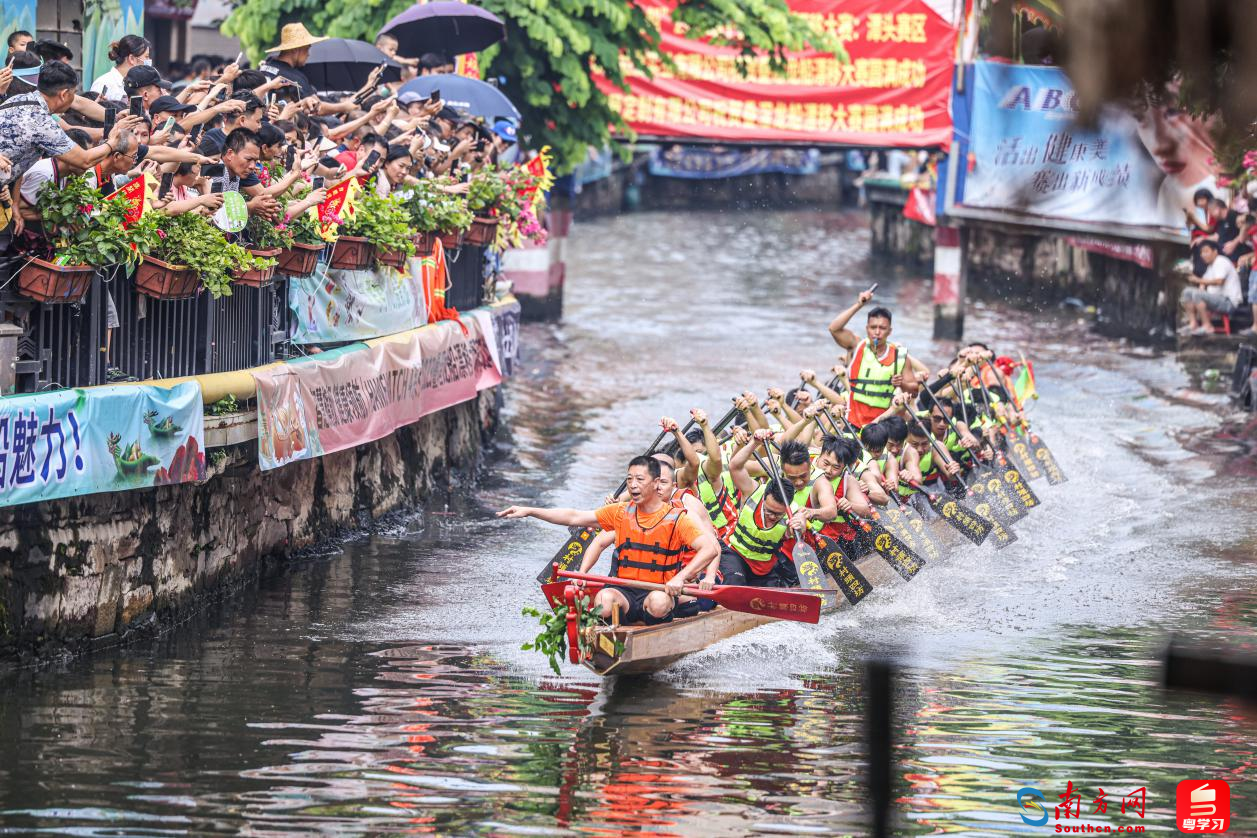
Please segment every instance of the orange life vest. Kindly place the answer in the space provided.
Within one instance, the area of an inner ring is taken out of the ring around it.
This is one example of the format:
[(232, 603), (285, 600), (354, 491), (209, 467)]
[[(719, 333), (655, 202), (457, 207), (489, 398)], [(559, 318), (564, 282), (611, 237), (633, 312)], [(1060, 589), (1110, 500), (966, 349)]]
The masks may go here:
[(676, 507), (680, 499), (670, 505), (670, 510), (656, 525), (648, 529), (643, 529), (637, 519), (637, 506), (630, 502), (616, 528), (617, 553), (615, 575), (620, 578), (663, 584), (684, 567), (683, 555), (687, 547), (681, 540), (676, 528), (677, 524), (685, 513), (684, 509)]

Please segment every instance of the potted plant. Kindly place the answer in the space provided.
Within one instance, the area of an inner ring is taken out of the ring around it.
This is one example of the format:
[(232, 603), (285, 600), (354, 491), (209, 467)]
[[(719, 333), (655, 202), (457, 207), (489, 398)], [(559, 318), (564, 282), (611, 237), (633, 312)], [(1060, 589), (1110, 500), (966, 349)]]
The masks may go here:
[(233, 276), (237, 282), (253, 287), (261, 287), (271, 282), (276, 271), (277, 263), (275, 257), (293, 244), (293, 235), (284, 223), (277, 224), (262, 216), (254, 214), (250, 216), (242, 235), (242, 246), (256, 259), (252, 266), (234, 272)]
[(96, 270), (107, 266), (133, 263), (142, 253), (134, 236), (123, 226), (127, 212), (127, 204), (124, 198), (105, 198), (100, 191), (87, 185), (86, 178), (81, 175), (72, 178), (61, 188), (46, 186), (39, 191), (37, 205), (48, 241), (48, 250), (31, 258), (18, 274), (18, 289), (26, 296), (42, 302), (79, 302), (86, 296)]
[(166, 247), (167, 229), (169, 216), (159, 212), (148, 212), (136, 223), (138, 230), (148, 242), (144, 250), (146, 254), (136, 270), (134, 277), (136, 290), (152, 298), (164, 300), (175, 300), (188, 298), (200, 293), (203, 287), (197, 273), (186, 265), (169, 262), (155, 254), (172, 252)]
[(381, 197), (376, 194), (373, 184), (368, 184), (367, 188), (360, 194), (352, 214), (342, 223), (341, 230), (342, 241), (346, 236), (364, 239), (372, 248), (379, 264), (402, 269), (415, 250), (407, 211), (399, 201), (391, 197)]
[(499, 220), (497, 216), (502, 205), (514, 197), (514, 191), (510, 182), (497, 169), (487, 168), (474, 174), (469, 183), (467, 198), (468, 208), (475, 214), (475, 219), (465, 238), (468, 243), (479, 246), (489, 245), (496, 237)]
[(327, 242), (319, 235), (314, 218), (308, 213), (303, 213), (288, 222), (288, 228), (292, 234), (292, 244), (277, 256), (277, 272), (292, 277), (308, 276), (314, 272), (320, 256), (326, 248)]
[(409, 198), (405, 205), (409, 216), (410, 226), (418, 232), (413, 238), (418, 251), (426, 253), (433, 249), (435, 241), (440, 237), (447, 248), (458, 247), (461, 243), (461, 235), (473, 224), (474, 216), (468, 208), (466, 199), (462, 195), (449, 193), (440, 187), (454, 184), (449, 178), (434, 178), (424, 180), (411, 188)]
[(195, 212), (171, 216), (159, 216), (162, 234), (159, 243), (149, 255), (169, 265), (188, 270), (199, 279), (201, 285), (215, 297), (230, 295), (233, 272), (252, 270), (273, 265), (273, 260), (260, 260), (238, 245), (226, 242), (221, 232), (205, 217)]

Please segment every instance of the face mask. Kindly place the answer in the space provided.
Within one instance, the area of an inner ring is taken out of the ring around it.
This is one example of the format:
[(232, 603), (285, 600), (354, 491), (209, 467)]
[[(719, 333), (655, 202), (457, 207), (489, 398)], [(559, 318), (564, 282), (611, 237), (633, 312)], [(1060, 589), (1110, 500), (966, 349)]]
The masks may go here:
[(152, 66), (152, 58), (146, 58), (141, 61), (142, 66)]

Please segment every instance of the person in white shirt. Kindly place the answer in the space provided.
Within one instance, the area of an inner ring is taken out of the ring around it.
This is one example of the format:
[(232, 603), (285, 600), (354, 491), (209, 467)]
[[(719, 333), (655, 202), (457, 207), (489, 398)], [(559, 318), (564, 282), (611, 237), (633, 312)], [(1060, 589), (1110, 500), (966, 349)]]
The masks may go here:
[(1220, 254), (1216, 241), (1207, 240), (1198, 245), (1200, 256), (1207, 266), (1203, 276), (1189, 279), (1196, 286), (1183, 291), (1181, 301), (1188, 318), (1185, 331), (1195, 334), (1208, 334), (1211, 330), (1211, 312), (1230, 316), (1243, 301), (1240, 279), (1234, 265), (1228, 257)]
[(127, 72), (134, 67), (144, 65), (151, 65), (151, 48), (149, 42), (141, 36), (127, 35), (110, 45), (109, 58), (115, 62), (115, 67), (95, 79), (89, 90), (99, 94), (101, 98), (124, 102), (127, 98), (124, 82)]

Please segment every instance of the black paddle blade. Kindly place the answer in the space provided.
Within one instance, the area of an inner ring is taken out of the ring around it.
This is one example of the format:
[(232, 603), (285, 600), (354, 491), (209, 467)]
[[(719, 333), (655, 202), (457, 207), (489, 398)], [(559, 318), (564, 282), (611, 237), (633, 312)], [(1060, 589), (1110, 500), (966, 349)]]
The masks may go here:
[(979, 498), (973, 507), (974, 513), (988, 519), (991, 524), (991, 541), (997, 551), (1017, 541), (1017, 536), (1010, 528), (1006, 528), (993, 514), (990, 503), (984, 498)]
[(1005, 491), (1012, 498), (1024, 509), (1028, 512), (1041, 504), (1036, 494), (1031, 488), (1020, 471), (1010, 463), (1002, 475)]
[(809, 590), (819, 590), (826, 587), (818, 558), (807, 555), (813, 551), (802, 542), (797, 542), (792, 553), (792, 558), (800, 580), (800, 587)]
[(1025, 517), (1029, 512), (1005, 490), (1001, 471), (994, 468), (986, 468), (970, 482), (970, 490), (973, 498), (989, 504), (991, 518), (1004, 526), (1010, 526)]
[(851, 605), (855, 605), (871, 592), (872, 586), (852, 562), (848, 561), (836, 540), (824, 535), (815, 535), (815, 549), (818, 561), (833, 580)]
[(931, 536), (924, 520), (920, 515), (910, 511), (908, 506), (900, 508), (890, 508), (881, 513), (887, 529), (898, 536), (914, 553), (930, 561), (941, 559), (941, 550)]
[(904, 580), (911, 580), (925, 564), (925, 560), (910, 549), (897, 537), (886, 529), (881, 523), (875, 521), (867, 524), (867, 531), (871, 537), (874, 550), (881, 555)]
[(1063, 473), (1050, 450), (1040, 437), (1032, 433), (1029, 438), (1030, 449), (1033, 455), (1038, 461), (1050, 485), (1058, 485), (1069, 481)]
[(1045, 476), (1026, 439), (1020, 436), (1011, 437), (1008, 453), (1010, 457), (1016, 464), (1027, 480), (1037, 480)]
[(956, 500), (939, 495), (930, 495), (929, 504), (941, 518), (977, 546), (983, 544), (990, 534), (993, 525), (990, 520), (975, 513)]
[(595, 529), (585, 528), (580, 530), (561, 547), (554, 557), (537, 575), (537, 581), (543, 585), (557, 580), (557, 570), (571, 571), (577, 568), (595, 534)]

